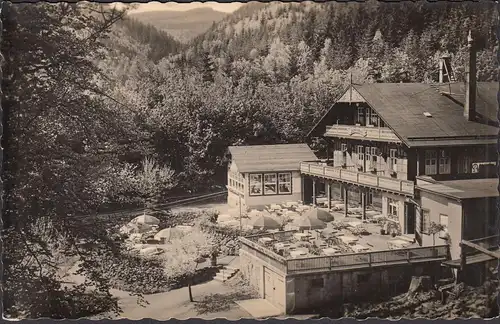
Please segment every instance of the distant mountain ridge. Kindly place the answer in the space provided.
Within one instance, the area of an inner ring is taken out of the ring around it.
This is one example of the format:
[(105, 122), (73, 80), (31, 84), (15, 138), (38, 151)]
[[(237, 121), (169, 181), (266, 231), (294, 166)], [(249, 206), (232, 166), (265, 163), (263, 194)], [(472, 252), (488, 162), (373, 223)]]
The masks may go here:
[(205, 32), (215, 23), (217, 23), (229, 15), (226, 13), (217, 11), (211, 8), (199, 8), (185, 11), (169, 11), (171, 10), (143, 12), (129, 14), (129, 16), (145, 24), (151, 25), (160, 30), (165, 31), (181, 42), (187, 42), (191, 40), (195, 37)]

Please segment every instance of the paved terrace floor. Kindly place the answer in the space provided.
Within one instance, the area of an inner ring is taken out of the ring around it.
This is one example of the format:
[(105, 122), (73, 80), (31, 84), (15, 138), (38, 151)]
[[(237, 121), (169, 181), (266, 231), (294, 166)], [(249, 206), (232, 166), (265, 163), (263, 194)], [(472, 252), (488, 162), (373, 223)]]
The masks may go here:
[[(381, 235), (382, 225), (370, 222), (363, 222), (360, 215), (350, 215), (345, 218), (343, 211), (329, 211), (334, 217), (334, 221), (326, 223), (328, 228), (333, 229), (338, 222), (345, 223), (358, 223), (371, 234), (367, 235), (354, 235), (347, 229), (341, 229), (337, 235), (348, 236), (354, 236), (358, 239), (357, 244), (367, 247), (371, 251), (377, 251), (388, 250), (392, 247), (397, 248), (408, 248), (417, 247), (418, 243), (412, 243), (409, 236), (393, 237), (390, 235)], [(211, 208), (217, 209), (221, 214), (219, 221), (220, 224), (237, 228), (240, 226), (239, 210), (230, 208), (224, 203), (219, 205), (212, 205)], [(247, 218), (241, 218), (241, 226), (247, 229), (252, 227), (251, 225), (258, 216), (254, 215)], [(312, 237), (319, 238), (319, 233), (316, 231), (305, 231), (311, 233)], [(285, 231), (295, 229), (292, 222), (285, 227)], [(327, 211), (327, 208), (318, 208)], [(279, 221), (279, 216), (275, 218)], [(305, 254), (303, 257), (309, 256)]]

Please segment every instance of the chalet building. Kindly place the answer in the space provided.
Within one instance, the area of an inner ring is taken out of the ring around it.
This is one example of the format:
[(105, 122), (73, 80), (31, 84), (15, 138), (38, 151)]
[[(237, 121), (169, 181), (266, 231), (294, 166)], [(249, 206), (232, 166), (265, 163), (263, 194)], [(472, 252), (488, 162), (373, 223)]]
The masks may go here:
[[(377, 251), (291, 260), (271, 253), (251, 240), (259, 238), (242, 239), (240, 258), (243, 273), (265, 298), (287, 314), (313, 307), (326, 301), (350, 299), (382, 291), (398, 281), (408, 284), (409, 280), (391, 279), (403, 271), (408, 278), (419, 273), (434, 273), (438, 278), (443, 265), (454, 270), (455, 279), (474, 284), (483, 280), (500, 259), (498, 248), (498, 215), (497, 141), (499, 130), (497, 119), (497, 82), (476, 82), (476, 52), (473, 41), (469, 36), (469, 60), (466, 82), (456, 83), (447, 56), (440, 63), (440, 82), (435, 84), (411, 83), (351, 84), (310, 132), (308, 138), (320, 138), (326, 149), (318, 154), (319, 159), (304, 145), (230, 147), (232, 161), (229, 166), (228, 204), (235, 205), (237, 199), (247, 206), (256, 206), (300, 200), (314, 205), (319, 194), (323, 189), (329, 209), (333, 201), (340, 200), (346, 217), (352, 205), (361, 205), (362, 219), (367, 219), (367, 207), (374, 209), (398, 226), (402, 234), (421, 245), (408, 250)], [(431, 268), (425, 269), (419, 265), (424, 259)], [(398, 268), (404, 264), (410, 264), (408, 269)], [(281, 191), (282, 181), (286, 188)], [(373, 269), (376, 262), (379, 270)]]
[(404, 83), (383, 83), (351, 85), (310, 132), (309, 136), (323, 138), (327, 148), (321, 163), (301, 162), (301, 172), (304, 177), (312, 179), (312, 191), (304, 190), (304, 199), (314, 204), (319, 183), (323, 184), (326, 196), (342, 199), (345, 204), (344, 213), (348, 213), (349, 203), (354, 202), (361, 204), (364, 218), (366, 206), (370, 205), (399, 225), (402, 233), (415, 238), (421, 246), (434, 245), (437, 234), (431, 234), (429, 227), (432, 222), (446, 226), (445, 236), (450, 245), (451, 256), (455, 263), (483, 263), (489, 259), (500, 258), (497, 253), (484, 254), (471, 256), (470, 261), (461, 260), (463, 241), (483, 240), (489, 250), (499, 243), (486, 244), (486, 238), (498, 233), (493, 231), (497, 214), (498, 187), (496, 145), (498, 136), (497, 107), (498, 82), (476, 82), (476, 56), (473, 40), (469, 37), (469, 61), (466, 82), (455, 83), (447, 56), (440, 63), (440, 84)]
[(300, 162), (318, 160), (307, 144), (280, 144), (275, 145), (233, 146), (229, 147), (230, 162), (228, 166), (228, 206), (235, 207), (262, 209), (265, 205), (301, 200), (302, 194), (302, 187), (300, 171)]

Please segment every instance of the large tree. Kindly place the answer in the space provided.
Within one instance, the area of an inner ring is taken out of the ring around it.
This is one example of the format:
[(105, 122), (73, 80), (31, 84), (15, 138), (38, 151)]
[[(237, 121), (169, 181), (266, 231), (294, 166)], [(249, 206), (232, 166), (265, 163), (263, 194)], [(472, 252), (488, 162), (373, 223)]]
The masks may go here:
[[(123, 114), (116, 102), (106, 94), (106, 79), (95, 63), (106, 54), (103, 42), (115, 22), (123, 18), (124, 12), (107, 6), (89, 3), (27, 4), (8, 5), (4, 4), (1, 16), (4, 28), (1, 50), (5, 60), (2, 82), (4, 94), (2, 102), (5, 129), (2, 141), (5, 157), (3, 167), (4, 192), (3, 229), (3, 262), (4, 266), (3, 289), (4, 312), (12, 316), (35, 317), (75, 318), (102, 311), (117, 310), (117, 304), (111, 297), (107, 283), (94, 265), (101, 259), (117, 257), (121, 252), (120, 245), (109, 238), (108, 229), (93, 218), (85, 215), (93, 214), (113, 194), (114, 182), (120, 169), (118, 158), (123, 151), (123, 143), (138, 141), (126, 131), (132, 128), (121, 123)], [(56, 256), (54, 249), (65, 257), (78, 255), (81, 270), (87, 279), (84, 285), (63, 289), (55, 260)], [(94, 297), (86, 297), (86, 286), (94, 286)]]

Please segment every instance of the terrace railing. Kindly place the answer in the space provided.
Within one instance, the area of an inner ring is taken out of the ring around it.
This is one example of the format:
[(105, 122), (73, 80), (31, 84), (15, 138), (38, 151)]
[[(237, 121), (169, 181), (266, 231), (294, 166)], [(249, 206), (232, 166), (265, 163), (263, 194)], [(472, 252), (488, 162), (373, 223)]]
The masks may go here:
[(411, 196), (414, 196), (414, 182), (407, 180), (403, 180), (380, 176), (372, 174), (354, 171), (341, 168), (322, 165), (319, 161), (300, 162), (300, 169), (301, 173), (349, 183), (366, 185), (367, 186), (378, 189), (391, 191)]
[(273, 237), (279, 241), (284, 241), (290, 238), (296, 231), (281, 232), (261, 234), (240, 238), (243, 250), (270, 264), (284, 273), (290, 274), (342, 270), (347, 270), (357, 268), (367, 268), (385, 265), (393, 265), (422, 262), (448, 259), (449, 251), (448, 245), (443, 245), (427, 247), (420, 247), (358, 253), (353, 253), (330, 256), (325, 256), (303, 257), (294, 259), (286, 258), (275, 253), (270, 249), (257, 243), (259, 238), (268, 237)]
[(325, 136), (331, 137), (352, 138), (362, 138), (379, 140), (399, 143), (401, 141), (390, 128), (384, 127), (370, 127), (366, 126), (346, 125), (332, 125), (326, 127)]
[(436, 260), (446, 260), (448, 255), (448, 245), (443, 246), (423, 247), (368, 252), (364, 253), (357, 253), (345, 254), (334, 256), (324, 256), (292, 259), (287, 261), (287, 274), (307, 272), (327, 271), (338, 270), (346, 270), (356, 268), (367, 268), (384, 265), (391, 265), (421, 262)]

